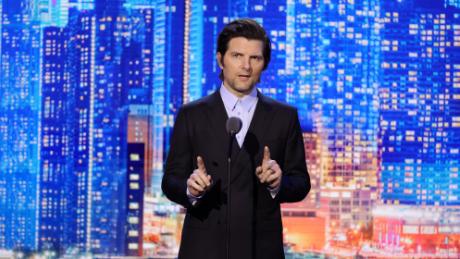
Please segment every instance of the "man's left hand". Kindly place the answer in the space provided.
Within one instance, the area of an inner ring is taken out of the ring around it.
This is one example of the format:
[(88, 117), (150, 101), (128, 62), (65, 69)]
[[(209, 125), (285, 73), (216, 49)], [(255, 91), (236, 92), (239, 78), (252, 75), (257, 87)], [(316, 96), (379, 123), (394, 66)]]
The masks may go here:
[(262, 184), (266, 184), (271, 189), (278, 189), (281, 183), (282, 172), (277, 162), (276, 161), (271, 159), (270, 156), (270, 151), (269, 149), (266, 145), (264, 148), (264, 154), (262, 162), (262, 165), (257, 167), (256, 170), (256, 174), (259, 180)]

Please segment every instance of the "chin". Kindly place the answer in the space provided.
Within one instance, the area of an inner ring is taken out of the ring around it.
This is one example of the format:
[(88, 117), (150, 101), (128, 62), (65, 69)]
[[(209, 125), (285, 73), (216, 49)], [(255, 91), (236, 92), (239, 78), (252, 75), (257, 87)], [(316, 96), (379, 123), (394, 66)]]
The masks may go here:
[(245, 94), (249, 94), (251, 92), (252, 88), (246, 88), (242, 89), (244, 88), (240, 88), (239, 87), (238, 92)]
[(244, 92), (252, 90), (252, 88), (256, 85), (252, 83), (248, 84), (250, 83), (243, 85), (239, 87), (238, 88), (239, 91), (244, 91)]

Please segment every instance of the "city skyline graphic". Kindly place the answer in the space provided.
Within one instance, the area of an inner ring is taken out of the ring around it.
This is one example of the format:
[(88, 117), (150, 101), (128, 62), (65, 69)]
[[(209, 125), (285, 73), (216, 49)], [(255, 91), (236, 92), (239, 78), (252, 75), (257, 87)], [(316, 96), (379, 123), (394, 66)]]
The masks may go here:
[(366, 257), (387, 258), (459, 258), (460, 251), (460, 1), (456, 0), (161, 0), (1, 0), (0, 8), (0, 258), (28, 258), (35, 255), (44, 258), (121, 258), (131, 256), (142, 258), (176, 258), (185, 210), (167, 200), (161, 193), (161, 181), (175, 116), (182, 105), (212, 93), (221, 86), (220, 69), (215, 58), (218, 34), (225, 24), (237, 18), (250, 17), (263, 25), (272, 41), (272, 60), (257, 86), (260, 92), (297, 108), (303, 133), (307, 165), (313, 187), (303, 202), (282, 204), (283, 229), (286, 258)]

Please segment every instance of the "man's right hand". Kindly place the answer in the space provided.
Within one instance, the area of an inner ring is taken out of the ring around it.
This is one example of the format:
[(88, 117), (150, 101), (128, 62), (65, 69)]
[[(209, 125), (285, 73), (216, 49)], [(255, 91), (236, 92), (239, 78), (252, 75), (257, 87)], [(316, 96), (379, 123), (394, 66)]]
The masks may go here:
[(211, 176), (207, 174), (203, 159), (199, 156), (197, 158), (197, 167), (190, 176), (187, 181), (187, 187), (191, 195), (195, 197), (199, 197), (203, 195), (209, 188), (211, 185)]

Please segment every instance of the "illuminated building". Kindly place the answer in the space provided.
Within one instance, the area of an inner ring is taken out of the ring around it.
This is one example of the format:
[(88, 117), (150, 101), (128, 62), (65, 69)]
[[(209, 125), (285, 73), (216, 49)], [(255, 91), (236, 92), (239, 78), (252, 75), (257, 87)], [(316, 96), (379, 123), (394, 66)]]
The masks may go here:
[[(460, 27), (460, 10), (451, 6), (444, 7), (443, 2), (425, 2), (421, 5), (416, 1), (386, 1), (383, 6), (382, 57), (382, 82), (379, 90), (380, 102), (380, 134), (379, 149), (381, 153), (380, 193), (383, 204), (376, 208), (374, 214), (375, 241), (382, 246), (408, 247), (410, 241), (416, 249), (408, 249), (413, 253), (422, 250), (438, 254), (442, 238), (447, 238), (446, 245), (452, 236), (458, 241), (459, 230), (456, 223), (449, 222), (449, 217), (457, 218), (460, 209), (459, 168), (460, 126), (459, 122), (460, 78), (460, 39), (457, 32)], [(390, 223), (396, 226), (392, 229), (384, 227)]]
[(165, 116), (165, 107), (168, 103), (169, 100), (165, 100), (166, 86), (165, 82), (170, 78), (165, 78), (167, 69), (165, 63), (167, 55), (166, 50), (166, 27), (167, 23), (166, 2), (165, 0), (158, 0), (153, 3), (154, 4), (152, 26), (153, 24), (153, 35), (152, 39), (154, 43), (153, 49), (153, 76), (152, 94), (153, 114), (153, 134), (152, 138), (153, 146), (153, 160), (152, 185), (148, 187), (153, 193), (160, 194), (161, 192), (161, 180), (163, 171), (164, 145), (165, 118), (167, 120)]
[(318, 133), (312, 132), (304, 132), (303, 135), (304, 142), (307, 167), (310, 179), (311, 188), (306, 198), (305, 205), (309, 208), (319, 208), (320, 204), (321, 170), (322, 170), (321, 165), (321, 140)]
[(458, 8), (460, 8), (460, 1), (458, 0), (447, 0), (443, 1), (445, 2), (445, 7), (450, 6)]
[(203, 0), (195, 1), (191, 0), (186, 2), (185, 8), (184, 33), (184, 68), (183, 89), (184, 103), (195, 100), (199, 98), (210, 94), (220, 87), (221, 82), (218, 77), (220, 70), (216, 59), (217, 47), (217, 37), (223, 27), (229, 20), (228, 15), (229, 13), (227, 1), (221, 1)]
[(1, 33), (0, 42), (0, 93), (1, 97), (0, 114), (0, 242), (0, 248), (11, 249), (36, 249), (38, 245), (39, 217), (38, 213), (40, 157), (40, 112), (41, 108), (40, 95), (40, 27), (36, 16), (36, 8), (30, 0), (15, 0), (13, 1), (3, 1), (0, 5), (0, 29)]
[(182, 211), (181, 213), (179, 207), (164, 199), (150, 195), (146, 195), (144, 199), (144, 221), (143, 225), (144, 235), (143, 255), (155, 258), (162, 256), (176, 257), (178, 252), (184, 215)]
[[(285, 87), (285, 101), (293, 106), (297, 107), (301, 127), (303, 132), (313, 132), (312, 136), (320, 142), (314, 144), (318, 147), (313, 150), (306, 148), (307, 153), (315, 152), (314, 157), (308, 158), (311, 154), (307, 154), (307, 165), (312, 174), (316, 174), (316, 168), (320, 169), (322, 164), (314, 165), (311, 163), (320, 163), (321, 156), (320, 152), (322, 144), (318, 134), (318, 127), (321, 121), (320, 111), (321, 105), (320, 101), (321, 93), (321, 71), (324, 69), (322, 65), (322, 60), (318, 58), (318, 54), (321, 49), (321, 44), (319, 17), (320, 12), (316, 1), (311, 1), (299, 2), (291, 1), (287, 3), (286, 11), (287, 13), (286, 31), (288, 40), (286, 43), (286, 67), (287, 75), (289, 79)], [(308, 144), (311, 140), (304, 134), (304, 139)], [(318, 177), (323, 173), (318, 171)]]
[(459, 152), (460, 117), (458, 115), (460, 67), (456, 63), (460, 62), (459, 48), (460, 40), (456, 35), (460, 26), (459, 9), (456, 13), (451, 10), (416, 8), (409, 1), (404, 3), (390, 2), (385, 6), (385, 21), (382, 61), (383, 81), (379, 90), (381, 115), (380, 124), (382, 162), (381, 175), (382, 188), (381, 195), (385, 204), (440, 205), (460, 205), (460, 189), (458, 188)]
[[(44, 38), (45, 47), (43, 96), (44, 100), (43, 141), (42, 154), (43, 158), (42, 195), (41, 224), (43, 228), (40, 233), (40, 249), (54, 248), (59, 249), (75, 248), (97, 254), (123, 255), (133, 253), (134, 230), (138, 232), (136, 254), (142, 253), (142, 219), (139, 212), (142, 208), (142, 201), (144, 178), (136, 192), (130, 188), (129, 162), (133, 163), (127, 156), (128, 140), (141, 143), (148, 161), (144, 170), (144, 154), (142, 161), (142, 177), (151, 171), (151, 97), (152, 81), (151, 70), (153, 59), (152, 48), (152, 9), (133, 10), (133, 17), (137, 17), (129, 24), (117, 2), (104, 8), (98, 5), (97, 12), (72, 10), (69, 19), (70, 28), (63, 30), (52, 27), (46, 27), (44, 32), (52, 32)], [(121, 33), (130, 26), (135, 28), (131, 34)], [(130, 221), (135, 215), (139, 219), (137, 224)], [(69, 53), (61, 54), (62, 49), (67, 49)], [(132, 130), (128, 135), (128, 126)]]
[(324, 216), (319, 216), (318, 211), (320, 204), (320, 177), (321, 173), (320, 162), (320, 140), (317, 133), (303, 133), (307, 166), (310, 178), (311, 189), (308, 195), (303, 201), (294, 203), (286, 203), (282, 204), (282, 216), (284, 231), (284, 242), (292, 251), (301, 252), (308, 250), (322, 250), (326, 243), (326, 220)]
[(69, 116), (74, 116), (73, 127), (73, 164), (72, 173), (68, 176), (73, 178), (74, 191), (67, 194), (71, 210), (69, 216), (69, 221), (73, 223), (68, 230), (74, 234), (71, 240), (72, 246), (81, 251), (88, 251), (91, 249), (87, 245), (87, 240), (90, 236), (88, 210), (90, 207), (90, 201), (88, 193), (93, 166), (92, 168), (93, 153), (89, 151), (92, 149), (93, 142), (92, 125), (92, 113), (94, 89), (94, 74), (90, 71), (94, 71), (95, 67), (94, 59), (95, 55), (95, 18), (92, 12), (88, 12), (80, 13), (75, 10), (71, 10), (69, 18), (69, 36), (68, 49), (69, 75), (70, 90), (73, 91), (73, 102), (68, 104), (74, 106), (74, 114), (70, 113)]
[(162, 167), (164, 158), (169, 150), (169, 142), (175, 118), (179, 109), (183, 105), (184, 86), (183, 82), (184, 78), (184, 73), (185, 61), (184, 36), (185, 30), (184, 26), (185, 16), (185, 1), (179, 0), (167, 1), (165, 8), (166, 15), (165, 32), (165, 67), (164, 82), (165, 86), (164, 99), (164, 115), (163, 127), (158, 128), (164, 132), (163, 143), (158, 143), (158, 147), (162, 147), (162, 156), (157, 159), (159, 173), (157, 193), (161, 193), (160, 183), (163, 171)]
[(73, 227), (71, 208), (71, 201), (74, 197), (73, 192), (75, 186), (73, 182), (73, 143), (73, 132), (71, 111), (73, 110), (71, 98), (73, 97), (69, 82), (69, 76), (67, 66), (67, 43), (68, 35), (67, 30), (57, 27), (47, 27), (43, 29), (42, 82), (41, 100), (42, 104), (40, 152), (40, 173), (39, 220), (40, 224), (38, 249), (52, 249), (56, 250), (72, 243)]
[[(60, 248), (76, 248), (80, 251), (101, 254), (121, 255), (125, 253), (124, 238), (126, 222), (126, 191), (128, 92), (123, 83), (124, 78), (119, 65), (128, 58), (122, 56), (122, 38), (127, 36), (121, 33), (121, 29), (126, 27), (126, 19), (120, 14), (118, 2), (111, 2), (106, 9), (96, 5), (96, 12), (71, 9), (69, 19), (68, 61), (70, 91), (68, 98), (69, 111), (67, 115), (70, 119), (73, 127), (66, 137), (72, 140), (71, 156), (65, 160), (72, 161), (72, 168), (66, 176), (66, 182), (71, 183), (62, 202), (68, 203), (68, 210), (64, 220), (68, 224), (66, 237), (69, 241)], [(59, 72), (54, 66), (54, 73)]]
[(89, 202), (87, 209), (88, 230), (86, 241), (86, 247), (96, 254), (106, 254), (123, 255), (125, 242), (124, 238), (126, 217), (126, 183), (127, 131), (128, 103), (127, 86), (123, 85), (122, 66), (121, 68), (123, 44), (127, 36), (124, 32), (128, 26), (128, 21), (121, 7), (121, 1), (114, 1), (96, 1), (95, 12), (95, 24), (94, 28), (96, 36), (91, 47), (94, 51), (94, 68), (92, 76), (94, 80), (91, 87), (90, 106), (89, 110), (90, 114), (89, 122), (90, 126), (90, 152), (89, 167), (90, 173), (87, 191)]
[(68, 0), (69, 9), (70, 8), (75, 7), (79, 10), (93, 10), (95, 7), (95, 2), (98, 0)]
[(378, 161), (377, 137), (378, 133), (378, 97), (380, 49), (379, 20), (380, 4), (378, 0), (358, 1), (341, 1), (316, 3), (313, 24), (319, 27), (316, 37), (317, 41), (309, 55), (314, 70), (312, 71), (310, 87), (319, 85), (319, 91), (312, 88), (317, 97), (313, 102), (319, 103), (319, 107), (313, 105), (313, 121), (321, 140), (321, 166), (320, 215), (326, 219), (328, 242), (356, 228), (372, 224), (371, 208), (376, 196)]
[(372, 223), (372, 209), (376, 199), (376, 191), (369, 188), (362, 188), (358, 189), (349, 187), (344, 187), (340, 188), (336, 187), (334, 188), (321, 188), (321, 207), (318, 213), (319, 216), (326, 218), (327, 239), (330, 240), (339, 239), (345, 235), (348, 230), (357, 230), (369, 227)]
[(203, 50), (204, 43), (202, 39), (203, 35), (203, 0), (189, 1), (191, 0), (185, 2), (184, 36), (184, 68), (183, 66), (184, 74), (183, 82), (184, 88), (183, 97), (184, 103), (196, 100), (202, 97), (202, 88)]
[(373, 238), (374, 243), (381, 249), (394, 253), (418, 253), (422, 252), (441, 256), (441, 254), (450, 254), (455, 257), (460, 253), (460, 210), (454, 209), (434, 207), (428, 208), (418, 208), (411, 206), (404, 205), (392, 207), (382, 207), (375, 210), (373, 214), (374, 217)]
[[(129, 26), (132, 28), (129, 45), (124, 47), (121, 67), (125, 68), (122, 71), (123, 85), (127, 86), (128, 94), (129, 112), (128, 123), (128, 143), (143, 143), (145, 148), (145, 156), (144, 177), (146, 192), (152, 192), (152, 180), (154, 157), (154, 150), (159, 150), (161, 154), (161, 148), (153, 148), (154, 143), (153, 139), (161, 139), (162, 135), (158, 136), (153, 134), (154, 124), (154, 109), (152, 92), (154, 76), (153, 66), (154, 56), (154, 41), (153, 18), (154, 9), (150, 6), (131, 6), (130, 20), (131, 22)], [(161, 155), (160, 157), (154, 159), (162, 159)]]
[[(293, 13), (288, 11), (295, 4), (289, 1), (272, 0), (267, 2), (255, 1), (247, 1), (247, 11), (241, 15), (250, 17), (254, 19), (264, 27), (271, 41), (272, 51), (271, 60), (267, 70), (263, 72), (260, 82), (257, 86), (261, 92), (271, 97), (281, 101), (293, 101), (287, 99), (287, 91), (293, 83), (292, 76), (295, 76), (294, 61), (294, 52), (295, 34), (294, 29), (295, 24), (292, 20), (296, 18)], [(296, 106), (295, 102), (287, 102), (290, 104)]]
[(126, 250), (125, 254), (129, 256), (142, 256), (143, 250), (143, 217), (144, 195), (144, 176), (145, 154), (144, 155), (145, 148), (143, 143), (128, 143), (127, 180), (126, 178), (127, 186), (127, 192), (126, 194), (127, 206), (126, 238)]
[(323, 41), (320, 47), (320, 61), (323, 68), (321, 72), (321, 123), (318, 129), (322, 139), (323, 147), (322, 153), (325, 169), (321, 184), (329, 184), (340, 187), (353, 187), (358, 188), (362, 186), (377, 187), (377, 133), (378, 112), (377, 91), (379, 76), (379, 32), (377, 24), (377, 19), (379, 11), (379, 2), (375, 0), (370, 0), (359, 3), (341, 1), (337, 4), (333, 3), (325, 3), (319, 6)]
[[(184, 1), (147, 0), (132, 0), (125, 3), (125, 7), (130, 10), (130, 15), (139, 17), (142, 21), (137, 23), (142, 29), (136, 30), (138, 41), (142, 41), (142, 71), (139, 71), (143, 90), (149, 93), (146, 97), (148, 101), (148, 110), (148, 117), (142, 117), (148, 121), (149, 137), (145, 140), (150, 143), (145, 147), (152, 151), (148, 158), (152, 162), (145, 168), (148, 170), (146, 187), (146, 191), (156, 196), (161, 196), (161, 181), (163, 173), (163, 164), (165, 156), (169, 148), (169, 140), (175, 117), (179, 108), (183, 102), (182, 90), (183, 76), (183, 71), (177, 67), (182, 67), (183, 61), (183, 39), (184, 28), (183, 23)], [(138, 103), (134, 100), (130, 99), (131, 104)]]
[[(151, 183), (152, 177), (151, 178), (152, 167), (151, 163), (153, 150), (151, 145), (152, 143), (150, 137), (151, 137), (152, 117), (149, 113), (149, 107), (141, 105), (129, 105), (128, 130), (128, 143), (140, 143), (144, 144), (145, 150), (145, 158), (144, 179), (146, 188), (151, 187)], [(151, 193), (147, 189), (146, 192)]]
[(38, 10), (40, 18), (40, 26), (56, 26), (61, 28), (66, 26), (68, 22), (69, 13), (69, 9), (72, 5), (69, 2), (69, 0), (56, 0), (52, 1), (46, 0), (35, 0)]
[(314, 250), (319, 251), (323, 249), (326, 243), (326, 223), (324, 218), (318, 217), (314, 215), (295, 214), (287, 215), (283, 213), (283, 220), (282, 218), (284, 233), (284, 240), (285, 244), (292, 246), (291, 249), (297, 252), (301, 252), (309, 250)]

